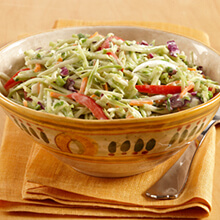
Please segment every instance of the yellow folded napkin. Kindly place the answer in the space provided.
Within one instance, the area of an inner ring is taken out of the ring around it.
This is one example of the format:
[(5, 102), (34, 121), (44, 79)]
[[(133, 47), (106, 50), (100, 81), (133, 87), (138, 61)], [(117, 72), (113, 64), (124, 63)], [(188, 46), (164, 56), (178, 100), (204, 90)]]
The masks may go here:
[[(58, 160), (39, 145), (31, 140), (27, 135), (23, 133), (7, 118), (0, 154), (0, 210), (8, 212), (27, 212), (62, 215), (70, 215), (77, 218), (78, 216), (100, 218), (102, 217), (133, 218), (137, 219), (146, 217), (161, 218), (196, 218), (208, 216), (211, 210), (212, 204), (212, 193), (213, 175), (215, 155), (215, 144), (216, 130), (219, 134), (220, 129), (212, 128), (203, 144), (196, 154), (187, 184), (182, 194), (178, 199), (165, 201), (160, 201), (147, 198), (144, 194), (148, 187), (160, 177), (171, 165), (175, 161), (173, 158), (152, 170), (135, 176), (124, 178), (98, 178), (85, 175), (78, 172)], [(125, 22), (113, 22), (106, 25), (134, 25), (138, 26), (162, 29), (185, 35), (189, 33), (195, 39), (198, 37), (207, 44), (209, 43), (207, 35), (202, 32), (196, 30), (173, 25), (144, 22), (127, 23)], [(91, 25), (105, 25), (101, 22), (92, 22), (70, 21), (61, 20), (56, 22), (56, 27)]]

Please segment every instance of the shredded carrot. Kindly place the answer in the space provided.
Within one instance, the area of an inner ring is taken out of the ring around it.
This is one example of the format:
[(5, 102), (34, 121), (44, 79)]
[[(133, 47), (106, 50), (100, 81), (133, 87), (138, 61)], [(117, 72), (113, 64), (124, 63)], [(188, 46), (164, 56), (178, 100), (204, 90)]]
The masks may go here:
[(104, 90), (108, 91), (108, 84), (106, 82), (104, 85)]
[(110, 103), (106, 103), (106, 104), (108, 107), (109, 108), (113, 107), (112, 106)]
[(61, 57), (56, 61), (60, 62), (64, 61), (63, 60)]
[(23, 100), (23, 105), (26, 107), (28, 107), (28, 104), (26, 100)]
[(153, 101), (149, 100), (132, 100), (134, 101), (130, 101), (129, 104), (133, 106), (133, 105), (136, 106), (144, 106), (142, 105), (147, 104), (152, 105), (153, 103)]
[(37, 89), (38, 95), (40, 93), (41, 85), (41, 83), (38, 83), (37, 85)]
[(90, 36), (89, 39), (90, 39), (96, 36), (103, 36), (101, 35), (97, 32), (96, 32)]
[(188, 68), (188, 70), (192, 71), (196, 71), (196, 69), (194, 68)]
[(54, 98), (58, 98), (57, 99), (61, 96), (65, 96), (65, 95), (58, 93), (54, 92), (50, 92), (50, 96)]
[(58, 64), (64, 60), (60, 57), (60, 59), (59, 57), (56, 63), (57, 64)]
[(34, 72), (39, 72), (41, 69), (41, 64), (36, 63), (35, 65)]
[(127, 119), (131, 118), (135, 118), (129, 111), (126, 116)]
[(93, 66), (95, 66), (97, 60), (93, 60)]
[(100, 34), (97, 33), (99, 32), (96, 32), (90, 36), (89, 39), (90, 39)]
[(192, 90), (195, 86), (196, 85), (192, 82), (189, 82), (188, 86), (187, 86), (182, 90), (180, 94), (180, 98), (183, 98), (186, 94), (188, 91)]
[(160, 104), (164, 103), (164, 100), (162, 99), (158, 100), (154, 100), (155, 103)]
[(88, 77), (84, 77), (82, 80), (82, 81), (79, 93), (84, 94), (86, 87), (88, 79)]
[(132, 115), (127, 115), (126, 117), (127, 119), (132, 118), (136, 118)]
[(167, 84), (168, 85), (176, 85), (181, 83), (181, 81), (179, 80), (175, 81), (174, 81)]
[(98, 97), (98, 96), (94, 94), (89, 97), (93, 98)]

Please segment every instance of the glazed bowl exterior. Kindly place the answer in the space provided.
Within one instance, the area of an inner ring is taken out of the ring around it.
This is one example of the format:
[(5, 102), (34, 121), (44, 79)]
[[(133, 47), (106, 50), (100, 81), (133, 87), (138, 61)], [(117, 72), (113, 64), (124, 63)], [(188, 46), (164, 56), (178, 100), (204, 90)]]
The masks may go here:
[[(2, 94), (0, 94), (0, 104), (11, 119), (17, 126), (55, 156), (75, 169), (86, 174), (102, 177), (121, 177), (133, 175), (152, 169), (169, 158), (197, 137), (214, 116), (219, 107), (220, 95), (216, 96), (209, 101), (196, 107), (176, 113), (154, 117), (135, 119), (99, 120), (88, 120), (67, 118), (63, 117), (36, 111), (19, 105), (9, 100)], [(55, 41), (58, 39), (70, 38), (74, 33), (87, 33), (91, 34), (96, 31), (104, 35), (111, 32), (125, 39), (136, 40), (138, 41), (145, 40), (149, 42), (156, 39), (156, 44), (165, 44), (169, 40), (175, 40), (179, 48), (189, 55), (191, 51), (194, 51), (196, 64), (203, 66), (206, 74), (216, 81), (220, 82), (220, 55), (211, 48), (191, 39), (170, 33), (156, 30), (131, 27), (114, 27), (77, 27), (54, 30), (25, 38), (1, 49), (0, 53), (1, 71), (11, 76), (20, 68), (23, 66), (24, 51), (41, 47), (47, 47), (50, 41)]]

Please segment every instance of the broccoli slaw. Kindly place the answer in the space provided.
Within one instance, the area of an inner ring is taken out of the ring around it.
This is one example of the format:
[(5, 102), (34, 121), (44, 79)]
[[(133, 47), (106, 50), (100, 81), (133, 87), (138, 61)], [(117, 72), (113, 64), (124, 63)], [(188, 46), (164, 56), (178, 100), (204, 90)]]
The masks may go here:
[(202, 66), (197, 66), (193, 60), (193, 53), (192, 55), (191, 62), (182, 50), (181, 52), (173, 39), (162, 45), (156, 45), (155, 40), (149, 43), (145, 41), (139, 42), (132, 40), (125, 40), (111, 33), (104, 36), (96, 32), (92, 35), (86, 34), (73, 34), (72, 38), (59, 40), (49, 43), (50, 49), (38, 48), (25, 51), (25, 66), (22, 68), (10, 78), (5, 73), (0, 73), (0, 77), (7, 82), (3, 85), (0, 80), (0, 91), (13, 101), (21, 105), (40, 111), (67, 117), (87, 119), (107, 119), (138, 118), (162, 115), (187, 109), (208, 101), (219, 92), (220, 86), (214, 81), (205, 76)]

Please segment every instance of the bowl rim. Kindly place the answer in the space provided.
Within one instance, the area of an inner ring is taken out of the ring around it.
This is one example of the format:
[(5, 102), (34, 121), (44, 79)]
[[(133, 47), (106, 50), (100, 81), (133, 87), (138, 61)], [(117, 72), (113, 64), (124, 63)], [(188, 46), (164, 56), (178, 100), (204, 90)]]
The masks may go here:
[[(51, 124), (51, 125), (59, 123), (60, 125), (63, 124), (67, 125), (70, 124), (70, 128), (72, 123), (76, 123), (84, 125), (84, 124), (93, 125), (103, 125), (101, 124), (110, 125), (114, 125), (119, 123), (122, 124), (138, 123), (143, 122), (143, 123), (152, 122), (158, 122), (172, 120), (173, 118), (182, 117), (189, 114), (190, 113), (191, 115), (203, 110), (203, 109), (207, 107), (211, 107), (215, 102), (219, 102), (220, 104), (220, 93), (205, 103), (203, 103), (197, 106), (188, 109), (173, 113), (161, 115), (142, 118), (119, 119), (101, 120), (94, 120), (75, 118), (65, 117), (52, 114), (51, 113), (41, 112), (22, 106), (6, 98), (4, 95), (0, 94), (0, 103), (2, 102), (3, 106), (1, 107), (6, 108), (12, 110), (11, 111), (23, 116), (24, 118), (28, 118), (32, 120), (33, 121), (41, 122)], [(35, 113), (38, 112), (37, 114)]]
[[(196, 112), (204, 110), (207, 107), (211, 108), (216, 102), (220, 102), (220, 93), (208, 101), (197, 106), (188, 109), (173, 113), (165, 114), (166, 115), (153, 116), (142, 118), (119, 119), (101, 120), (94, 120), (75, 118), (65, 117), (52, 114), (51, 113), (41, 112), (25, 107), (14, 102), (9, 99), (0, 92), (0, 104), (3, 108), (8, 109), (16, 114), (21, 115), (25, 118), (29, 118), (31, 121), (35, 121), (52, 125), (66, 125), (71, 128), (71, 124), (77, 123), (79, 125), (85, 126), (85, 124), (89, 126), (106, 125), (111, 125), (124, 124), (124, 125), (132, 123), (136, 124), (137, 123), (151, 123), (165, 121), (170, 121), (174, 118), (184, 117), (186, 115), (191, 114), (195, 114)], [(216, 54), (220, 57), (220, 53), (210, 46), (194, 38), (179, 34), (168, 31), (161, 30), (152, 28), (148, 28), (133, 26), (111, 26), (81, 26), (67, 27), (54, 29), (50, 29), (46, 31), (38, 32), (39, 33), (29, 35), (19, 40), (13, 41), (0, 48), (0, 52), (5, 50), (14, 45), (27, 40), (30, 38), (40, 36), (49, 33), (58, 31), (62, 31), (74, 29), (80, 29), (93, 28), (91, 29), (100, 28), (122, 28), (143, 30), (147, 30), (156, 32), (161, 33), (166, 33), (188, 39), (197, 43), (209, 50), (210, 50)]]

